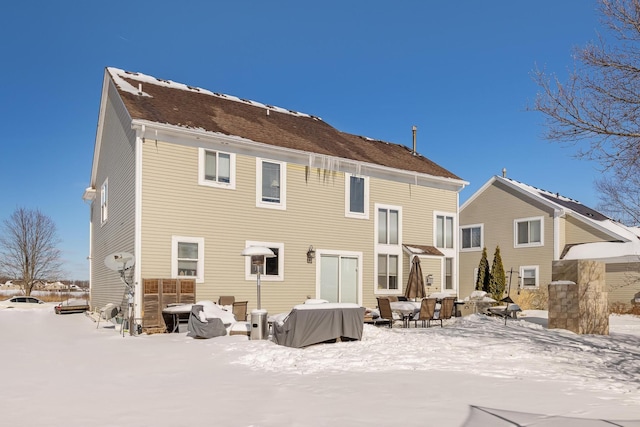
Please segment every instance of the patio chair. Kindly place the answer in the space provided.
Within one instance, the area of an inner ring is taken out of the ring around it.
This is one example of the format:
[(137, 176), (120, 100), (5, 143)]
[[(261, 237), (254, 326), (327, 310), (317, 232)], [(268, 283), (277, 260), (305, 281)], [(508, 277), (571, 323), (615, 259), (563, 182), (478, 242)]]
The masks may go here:
[(441, 328), (443, 326), (443, 322), (441, 321), (452, 318), (454, 309), (454, 303), (456, 299), (455, 297), (446, 297), (442, 299), (442, 301), (437, 320), (439, 320), (441, 324)]
[(378, 297), (377, 299), (380, 316), (378, 319), (374, 319), (374, 324), (388, 324), (391, 329), (395, 319), (393, 313), (391, 309), (390, 300), (385, 297)]
[(241, 302), (233, 302), (232, 307), (232, 312), (235, 318), (238, 322), (247, 320), (247, 309), (248, 301), (243, 301)]
[(218, 305), (233, 305), (233, 304), (235, 301), (235, 297), (233, 296), (220, 296), (218, 301)]
[(425, 321), (427, 327), (430, 327), (430, 320), (438, 320), (435, 316), (436, 312), (436, 308), (437, 298), (426, 298), (421, 301), (421, 305), (419, 314), (417, 319), (414, 319), (414, 327), (417, 327), (417, 322), (422, 320), (422, 326), (425, 327)]

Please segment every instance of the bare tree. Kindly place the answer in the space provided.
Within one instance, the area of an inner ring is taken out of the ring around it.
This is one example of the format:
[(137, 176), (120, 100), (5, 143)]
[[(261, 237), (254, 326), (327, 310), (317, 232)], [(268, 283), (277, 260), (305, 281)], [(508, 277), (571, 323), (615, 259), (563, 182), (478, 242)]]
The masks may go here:
[(26, 295), (30, 295), (37, 282), (57, 279), (61, 273), (60, 251), (56, 246), (59, 242), (54, 222), (47, 216), (43, 214), (38, 210), (29, 210), (22, 208), (17, 208), (8, 219), (4, 220), (2, 230), (0, 234), (0, 273), (5, 275), (21, 285)]
[[(634, 177), (640, 169), (640, 0), (600, 0), (600, 11), (603, 24), (609, 37), (599, 37), (598, 41), (574, 50), (575, 67), (566, 83), (562, 83), (555, 74), (548, 75), (544, 70), (534, 70), (534, 79), (541, 89), (532, 109), (544, 114), (546, 121), (546, 139), (579, 145), (578, 157), (598, 161), (606, 173), (606, 178), (598, 185), (605, 210), (609, 215), (619, 213), (623, 221), (638, 223), (639, 206), (631, 203), (638, 198), (637, 186), (622, 186), (630, 177)], [(625, 192), (629, 190), (635, 190), (635, 194)]]

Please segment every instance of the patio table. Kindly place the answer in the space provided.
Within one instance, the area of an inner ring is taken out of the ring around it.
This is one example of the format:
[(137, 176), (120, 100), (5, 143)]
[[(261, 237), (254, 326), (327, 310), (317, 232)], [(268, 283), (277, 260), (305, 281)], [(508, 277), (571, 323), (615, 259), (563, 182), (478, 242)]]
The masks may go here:
[(396, 302), (390, 302), (390, 304), (392, 311), (399, 313), (402, 317), (404, 327), (409, 327), (410, 321), (414, 318), (416, 314), (420, 312), (421, 301), (398, 301)]

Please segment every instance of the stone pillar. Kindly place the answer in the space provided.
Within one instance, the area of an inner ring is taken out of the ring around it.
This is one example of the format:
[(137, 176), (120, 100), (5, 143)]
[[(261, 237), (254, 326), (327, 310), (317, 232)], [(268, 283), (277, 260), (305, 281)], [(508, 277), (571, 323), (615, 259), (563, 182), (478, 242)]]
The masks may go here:
[(609, 335), (609, 327), (608, 296), (605, 280), (605, 263), (587, 260), (562, 260), (553, 262), (552, 269), (552, 281), (549, 285), (549, 296), (548, 329), (565, 329), (580, 334), (596, 334)]

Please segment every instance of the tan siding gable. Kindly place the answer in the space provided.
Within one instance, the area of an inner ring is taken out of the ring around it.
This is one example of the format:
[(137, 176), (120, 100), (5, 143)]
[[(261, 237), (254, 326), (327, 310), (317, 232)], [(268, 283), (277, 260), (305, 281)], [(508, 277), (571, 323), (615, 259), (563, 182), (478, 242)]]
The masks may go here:
[(565, 221), (566, 227), (565, 236), (566, 240), (566, 244), (571, 244), (604, 241), (609, 241), (616, 240), (609, 235), (569, 215), (568, 215)]

